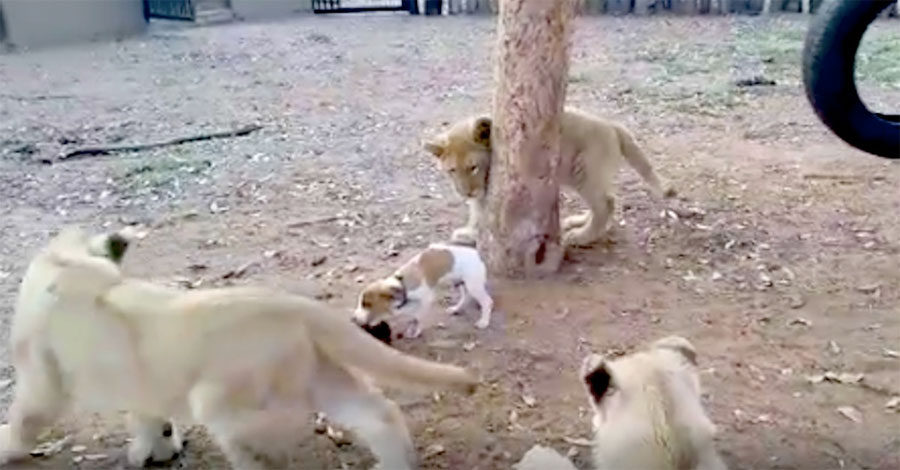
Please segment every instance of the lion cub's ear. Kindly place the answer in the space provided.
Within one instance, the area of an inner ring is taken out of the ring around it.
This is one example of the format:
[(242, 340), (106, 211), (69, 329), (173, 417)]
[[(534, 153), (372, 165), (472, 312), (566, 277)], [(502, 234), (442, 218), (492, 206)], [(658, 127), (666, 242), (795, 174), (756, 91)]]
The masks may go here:
[(480, 117), (474, 122), (472, 138), (475, 143), (485, 147), (490, 148), (491, 144), (491, 134), (492, 120), (488, 117)]
[(611, 389), (615, 387), (613, 377), (605, 360), (602, 356), (595, 354), (591, 354), (584, 359), (581, 370), (581, 375), (587, 391), (593, 402), (599, 404)]
[(444, 154), (446, 149), (444, 145), (437, 141), (432, 140), (426, 141), (423, 145), (424, 149), (432, 154), (440, 159)]

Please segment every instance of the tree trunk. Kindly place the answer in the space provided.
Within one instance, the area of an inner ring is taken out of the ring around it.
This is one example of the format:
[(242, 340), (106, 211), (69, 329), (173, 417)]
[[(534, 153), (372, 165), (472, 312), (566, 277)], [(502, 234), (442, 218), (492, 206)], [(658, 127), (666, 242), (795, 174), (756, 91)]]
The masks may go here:
[(492, 273), (510, 277), (533, 277), (557, 271), (564, 252), (559, 243), (559, 187), (556, 176), (560, 146), (560, 117), (563, 111), (567, 80), (571, 22), (575, 12), (577, 0), (502, 0), (498, 31), (498, 61), (491, 133), (492, 157), (490, 180), (480, 226), (478, 245)]

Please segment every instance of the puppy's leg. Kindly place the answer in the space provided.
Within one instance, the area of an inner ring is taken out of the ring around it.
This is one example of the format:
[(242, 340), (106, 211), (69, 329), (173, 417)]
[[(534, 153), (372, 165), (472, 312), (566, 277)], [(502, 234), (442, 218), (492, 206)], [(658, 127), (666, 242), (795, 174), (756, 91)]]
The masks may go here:
[(364, 442), (379, 461), (377, 468), (388, 470), (405, 470), (414, 468), (417, 460), (414, 446), (399, 407), (394, 403), (386, 398), (377, 390), (358, 379), (342, 368), (330, 362), (320, 363), (315, 382), (311, 381), (314, 408), (323, 411), (333, 421), (352, 430), (358, 438)]
[(133, 440), (129, 446), (128, 453), (128, 463), (133, 466), (144, 466), (151, 463), (160, 463), (172, 460), (178, 456), (183, 448), (183, 439), (175, 424), (164, 419), (131, 413), (128, 418)]
[(466, 289), (469, 293), (478, 303), (481, 309), (481, 315), (475, 324), (476, 328), (483, 329), (487, 328), (489, 325), (493, 308), (493, 301), (486, 289), (486, 281), (482, 275), (477, 275), (465, 280)]
[(421, 334), (426, 326), (431, 326), (433, 321), (432, 314), (432, 309), (434, 301), (434, 293), (429, 289), (424, 289), (418, 300), (419, 306), (413, 315), (413, 320), (407, 330), (407, 337), (412, 338), (418, 338)]
[(34, 351), (28, 351), (15, 361), (17, 369), (15, 397), (8, 414), (9, 423), (0, 426), (0, 464), (25, 458), (37, 443), (37, 437), (44, 428), (54, 423), (65, 404), (65, 398), (55, 362), (52, 358), (40, 355)]
[(459, 315), (462, 311), (470, 299), (465, 284), (460, 284), (457, 289), (459, 294), (459, 298), (458, 302), (446, 311), (451, 315)]

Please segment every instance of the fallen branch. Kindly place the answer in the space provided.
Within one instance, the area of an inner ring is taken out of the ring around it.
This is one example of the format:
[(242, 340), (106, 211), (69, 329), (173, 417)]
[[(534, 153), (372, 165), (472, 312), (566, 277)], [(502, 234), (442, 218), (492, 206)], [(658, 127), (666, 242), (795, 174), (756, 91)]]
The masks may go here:
[(52, 100), (73, 99), (77, 97), (70, 95), (34, 95), (30, 96), (24, 95), (4, 94), (0, 94), (0, 98), (2, 98), (20, 101), (39, 101)]
[(288, 224), (288, 228), (297, 228), (305, 226), (331, 222), (343, 219), (343, 216), (327, 216), (316, 218), (303, 220), (292, 222)]
[(842, 182), (865, 181), (869, 180), (874, 181), (885, 181), (887, 177), (880, 175), (871, 176), (863, 175), (839, 174), (809, 173), (802, 176), (804, 179), (811, 180), (832, 180)]
[(98, 155), (108, 155), (113, 153), (128, 152), (135, 152), (169, 146), (174, 146), (192, 142), (202, 141), (243, 136), (262, 129), (262, 125), (250, 125), (235, 130), (225, 131), (178, 138), (164, 141), (144, 144), (103, 146), (83, 148), (74, 150), (64, 154), (58, 158), (59, 161), (68, 161)]

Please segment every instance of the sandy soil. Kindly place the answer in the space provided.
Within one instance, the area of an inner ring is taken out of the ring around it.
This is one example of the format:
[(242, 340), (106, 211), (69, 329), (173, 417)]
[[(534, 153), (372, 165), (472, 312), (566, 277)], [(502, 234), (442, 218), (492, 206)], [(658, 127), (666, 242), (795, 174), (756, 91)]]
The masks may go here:
[[(681, 196), (677, 201), (655, 202), (631, 170), (621, 172), (619, 223), (609, 244), (573, 253), (559, 276), (543, 281), (493, 281), (499, 311), (487, 332), (473, 329), (474, 315), (445, 319), (445, 327), (426, 331), (421, 339), (396, 341), (397, 347), (427, 357), (464, 364), (481, 373), (489, 384), (471, 397), (390, 393), (403, 405), (426, 468), (506, 468), (537, 442), (572, 455), (579, 468), (588, 468), (588, 450), (569, 441), (588, 436), (587, 404), (575, 371), (587, 351), (622, 353), (671, 332), (689, 337), (699, 349), (708, 409), (721, 430), (719, 448), (732, 468), (899, 468), (900, 418), (884, 404), (900, 392), (900, 216), (900, 167), (848, 148), (818, 124), (804, 99), (799, 79), (799, 55), (806, 19), (794, 17), (775, 20), (756, 18), (587, 18), (579, 20), (570, 81), (569, 103), (628, 123)], [(419, 143), (451, 120), (490, 107), (494, 21), (488, 17), (335, 16), (294, 18), (283, 22), (196, 28), (159, 24), (147, 36), (124, 41), (0, 56), (0, 264), (3, 406), (8, 406), (13, 375), (6, 346), (14, 293), (29, 255), (65, 222), (104, 228), (139, 222), (153, 229), (126, 261), (129, 272), (187, 285), (265, 283), (315, 295), (349, 311), (362, 282), (384, 275), (429, 242), (445, 239), (464, 220), (465, 208)], [(47, 438), (68, 436), (101, 459), (88, 461), (69, 447), (23, 467), (114, 468), (124, 466), (122, 419), (78, 415), (63, 422)], [(863, 91), (869, 102), (886, 110), (900, 102), (897, 22), (876, 25), (862, 61)], [(254, 122), (265, 127), (249, 136), (59, 163), (59, 152), (93, 144), (145, 142), (238, 127)], [(307, 468), (368, 468), (373, 460), (356, 445), (338, 447), (319, 435), (303, 448)], [(200, 429), (191, 428), (187, 453), (172, 468), (222, 468), (225, 460)], [(806, 377), (830, 371), (864, 374), (860, 383), (810, 383)], [(735, 81), (759, 74), (778, 84), (740, 89)]]

